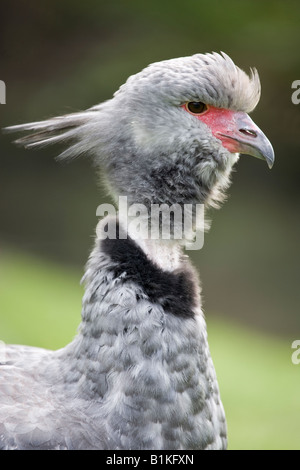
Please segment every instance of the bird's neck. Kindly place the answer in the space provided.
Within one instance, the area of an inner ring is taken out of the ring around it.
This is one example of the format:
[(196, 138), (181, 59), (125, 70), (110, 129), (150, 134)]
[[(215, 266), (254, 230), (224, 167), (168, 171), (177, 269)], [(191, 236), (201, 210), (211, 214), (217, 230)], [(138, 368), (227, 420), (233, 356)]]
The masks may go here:
[(95, 246), (88, 263), (84, 279), (86, 288), (83, 300), (82, 319), (79, 334), (63, 353), (71, 363), (71, 369), (77, 378), (75, 385), (73, 376), (71, 386), (77, 397), (98, 399), (101, 404), (102, 417), (116, 448), (130, 448), (136, 444), (142, 448), (202, 448), (208, 435), (199, 423), (207, 405), (215, 392), (211, 386), (215, 379), (207, 342), (205, 321), (201, 311), (200, 298), (197, 275), (187, 259), (181, 256), (179, 247), (170, 242), (164, 245), (157, 241), (134, 241), (129, 237), (125, 239), (112, 239), (96, 240)]
[[(226, 191), (230, 184), (230, 177), (233, 165), (237, 162), (239, 155), (230, 153), (224, 149), (214, 149), (214, 152), (199, 145), (191, 149), (182, 148), (179, 143), (171, 154), (149, 155), (140, 155), (132, 154), (124, 149), (126, 160), (126, 168), (119, 168), (113, 158), (107, 158), (106, 166), (104, 172), (108, 190), (115, 200), (117, 207), (121, 198), (125, 197), (126, 203), (133, 211), (141, 209), (143, 215), (144, 209), (149, 214), (158, 207), (167, 206), (170, 210), (174, 205), (181, 207), (182, 212), (185, 206), (192, 205), (195, 211), (196, 204), (205, 206), (205, 208), (216, 207), (224, 200)], [(143, 166), (135, 167), (136, 159), (143, 161)], [(123, 152), (118, 161), (123, 161)]]
[(172, 272), (179, 270), (182, 262), (182, 250), (181, 246), (177, 243), (171, 240), (160, 240), (142, 239), (135, 239), (136, 244), (141, 248), (149, 260), (163, 271)]
[[(86, 306), (90, 306), (92, 298), (100, 301), (99, 307), (103, 307), (101, 300), (101, 287), (112, 295), (117, 294), (116, 287), (121, 290), (126, 286), (126, 291), (134, 294), (138, 301), (141, 296), (147, 301), (156, 303), (160, 297), (162, 303), (164, 295), (172, 296), (185, 299), (185, 310), (179, 316), (194, 316), (194, 309), (198, 310), (200, 306), (199, 282), (197, 273), (190, 263), (188, 256), (184, 254), (181, 241), (170, 239), (153, 239), (146, 237), (141, 232), (139, 237), (136, 231), (131, 232), (129, 225), (125, 232), (119, 219), (115, 217), (116, 229), (116, 237), (103, 237), (103, 231), (101, 239), (97, 238), (94, 249), (91, 254), (83, 280), (86, 286), (86, 294), (83, 301), (83, 321), (86, 317)], [(102, 228), (106, 226), (110, 218), (105, 218), (101, 223)], [(116, 300), (122, 305), (122, 298), (111, 299)], [(172, 301), (169, 307), (172, 311)], [(99, 298), (95, 294), (99, 294)]]

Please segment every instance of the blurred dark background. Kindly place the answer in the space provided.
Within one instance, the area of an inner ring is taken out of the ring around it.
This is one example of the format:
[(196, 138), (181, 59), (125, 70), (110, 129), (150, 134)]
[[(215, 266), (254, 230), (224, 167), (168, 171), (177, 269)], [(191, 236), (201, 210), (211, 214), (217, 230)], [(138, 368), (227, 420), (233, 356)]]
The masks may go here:
[[(201, 52), (224, 51), (245, 71), (254, 66), (259, 70), (262, 86), (262, 98), (252, 117), (270, 139), (275, 150), (276, 162), (271, 172), (263, 162), (243, 155), (234, 175), (227, 203), (211, 215), (213, 223), (202, 250), (191, 255), (200, 271), (207, 315), (223, 316), (266, 331), (289, 336), (300, 331), (299, 298), (299, 195), (300, 105), (294, 105), (291, 100), (293, 80), (300, 79), (299, 28), (300, 6), (299, 1), (203, 1), (153, 0), (149, 2), (87, 0), (5, 1), (1, 3), (0, 36), (0, 79), (5, 81), (7, 89), (6, 105), (0, 105), (1, 127), (49, 117), (89, 107), (111, 97), (113, 93), (128, 77), (154, 61)], [(67, 165), (58, 164), (55, 159), (58, 150), (24, 151), (11, 144), (12, 136), (0, 136), (0, 241), (2, 249), (17, 250), (82, 270), (92, 245), (98, 204), (107, 199), (88, 160), (79, 160)]]

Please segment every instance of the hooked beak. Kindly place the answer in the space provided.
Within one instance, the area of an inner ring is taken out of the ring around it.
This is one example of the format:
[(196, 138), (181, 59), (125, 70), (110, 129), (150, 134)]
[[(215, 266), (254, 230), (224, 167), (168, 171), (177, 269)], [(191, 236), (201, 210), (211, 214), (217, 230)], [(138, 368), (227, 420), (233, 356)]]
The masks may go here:
[(232, 112), (232, 119), (227, 124), (226, 128), (215, 132), (215, 136), (221, 140), (224, 147), (226, 147), (229, 151), (253, 156), (266, 161), (270, 169), (272, 168), (275, 158), (273, 147), (268, 139), (265, 135), (246, 113), (240, 112)]
[(245, 112), (236, 111), (222, 108), (218, 108), (211, 106), (207, 106), (207, 110), (202, 113), (196, 114), (190, 111), (187, 105), (181, 106), (196, 118), (203, 122), (208, 126), (215, 137), (221, 141), (223, 146), (232, 153), (238, 153), (250, 155), (266, 161), (269, 167), (272, 168), (275, 158), (272, 146), (268, 139), (260, 129)]

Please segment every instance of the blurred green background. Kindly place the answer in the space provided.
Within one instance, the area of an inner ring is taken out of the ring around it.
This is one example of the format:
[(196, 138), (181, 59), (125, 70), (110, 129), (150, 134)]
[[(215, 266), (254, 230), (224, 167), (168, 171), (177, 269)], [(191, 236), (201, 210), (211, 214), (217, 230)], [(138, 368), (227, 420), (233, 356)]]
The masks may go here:
[[(200, 272), (211, 350), (216, 367), (229, 427), (229, 449), (300, 449), (300, 365), (291, 364), (292, 342), (300, 338), (299, 291), (299, 233), (300, 106), (292, 103), (292, 82), (300, 78), (299, 29), (300, 5), (298, 1), (245, 1), (154, 0), (150, 2), (87, 0), (5, 1), (1, 3), (0, 34), (0, 79), (5, 81), (7, 89), (6, 105), (0, 105), (1, 127), (49, 117), (89, 107), (111, 97), (113, 93), (128, 77), (152, 62), (199, 52), (225, 51), (243, 70), (255, 65), (259, 72), (262, 85), (262, 98), (252, 117), (270, 139), (275, 150), (276, 162), (271, 172), (263, 162), (243, 155), (234, 174), (228, 200), (221, 210), (212, 212), (212, 228), (205, 238), (204, 249), (191, 255)], [(13, 147), (10, 136), (0, 137), (0, 339), (6, 342), (24, 343), (51, 348), (63, 347), (75, 335), (80, 319), (82, 288), (79, 284), (85, 263), (93, 243), (97, 206), (107, 199), (87, 158), (63, 166), (54, 161), (59, 149), (30, 152)]]

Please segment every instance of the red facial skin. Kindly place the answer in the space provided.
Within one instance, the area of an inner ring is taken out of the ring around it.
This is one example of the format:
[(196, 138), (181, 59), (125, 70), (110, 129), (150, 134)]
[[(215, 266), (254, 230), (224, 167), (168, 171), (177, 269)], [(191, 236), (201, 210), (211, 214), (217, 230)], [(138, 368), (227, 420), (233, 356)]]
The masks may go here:
[(232, 153), (239, 153), (253, 156), (260, 159), (266, 160), (269, 168), (272, 168), (274, 161), (274, 152), (271, 144), (267, 138), (259, 128), (252, 120), (247, 113), (228, 109), (218, 108), (208, 105), (206, 110), (201, 113), (194, 113), (189, 110), (188, 103), (181, 106), (182, 108), (194, 117), (207, 125), (214, 136), (221, 141), (223, 146)]
[(207, 110), (200, 114), (192, 113), (185, 104), (181, 107), (187, 111), (187, 112), (206, 124), (211, 130), (214, 136), (220, 140), (225, 148), (226, 148), (232, 153), (237, 153), (241, 151), (240, 141), (242, 136), (240, 130), (243, 127), (247, 127), (249, 134), (253, 131), (253, 136), (256, 136), (257, 127), (246, 113), (222, 108), (217, 108), (209, 105)]

